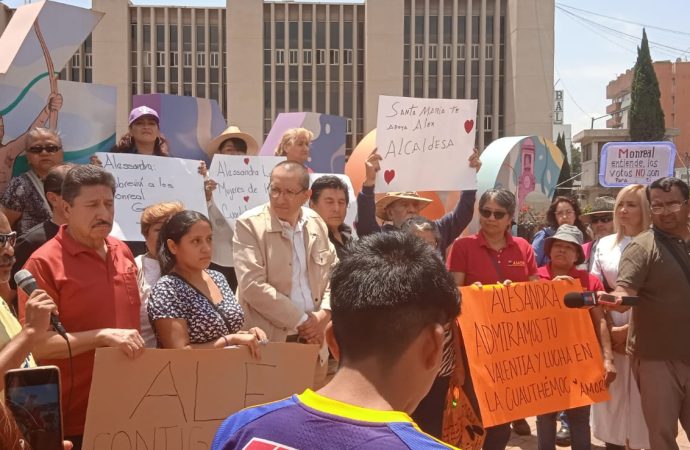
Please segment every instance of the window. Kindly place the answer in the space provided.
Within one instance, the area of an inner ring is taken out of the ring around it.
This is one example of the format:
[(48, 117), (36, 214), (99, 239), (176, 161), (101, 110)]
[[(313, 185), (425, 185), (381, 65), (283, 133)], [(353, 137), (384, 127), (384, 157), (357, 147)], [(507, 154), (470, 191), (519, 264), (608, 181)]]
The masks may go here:
[(204, 68), (206, 65), (206, 54), (200, 52), (196, 54), (197, 58), (197, 67), (199, 67)]
[(183, 57), (184, 55), (184, 67), (192, 67), (192, 65), (193, 57), (192, 52), (184, 52)]
[(331, 49), (330, 52), (330, 64), (332, 65), (336, 65), (340, 64), (339, 59), (339, 50), (337, 49)]
[(423, 44), (415, 44), (415, 60), (423, 60), (424, 58), (424, 48)]
[(466, 54), (465, 45), (466, 44), (462, 43), (457, 45), (457, 59), (464, 59), (466, 58)]
[(303, 50), (303, 64), (306, 65), (311, 65), (312, 63), (312, 50), (310, 49), (307, 49)]
[(72, 66), (75, 67), (79, 67), (80, 65), (80, 59), (81, 61), (80, 55), (79, 53), (75, 53), (72, 57), (71, 62)]
[(275, 64), (278, 65), (284, 65), (284, 58), (285, 50), (283, 49), (276, 49), (275, 52)]
[(147, 51), (143, 52), (143, 62), (144, 66), (149, 67), (152, 65), (152, 55), (150, 51)]
[(353, 123), (351, 118), (347, 118), (346, 121), (346, 133), (348, 134), (352, 133), (352, 123)]
[(492, 131), (493, 117), (489, 115), (485, 115), (484, 118), (484, 131), (488, 132)]
[(156, 52), (156, 66), (159, 67), (163, 67), (166, 65), (165, 60), (165, 52)]
[(429, 59), (432, 60), (437, 60), (437, 55), (438, 45), (436, 44), (430, 44), (429, 47)]
[(295, 49), (290, 49), (288, 52), (289, 60), (289, 64), (292, 65), (298, 65), (299, 63), (299, 50)]
[(218, 68), (219, 66), (219, 52), (210, 52), (209, 57), (209, 63), (211, 68)]
[(170, 60), (170, 66), (173, 67), (177, 67), (178, 65), (178, 53), (176, 52), (170, 52), (169, 58)]
[(443, 47), (443, 59), (446, 60), (451, 60), (452, 58), (452, 45), (450, 44), (444, 44)]
[(93, 67), (92, 64), (92, 54), (90, 53), (85, 53), (84, 56), (84, 68), (86, 69), (90, 69)]
[(345, 65), (347, 66), (351, 66), (352, 64), (352, 49), (348, 48), (347, 47), (344, 51), (345, 59)]
[(317, 49), (316, 52), (316, 64), (319, 65), (324, 65), (326, 62), (326, 51), (323, 49)]
[(486, 44), (485, 49), (485, 58), (488, 60), (493, 60), (493, 55), (494, 51), (493, 44)]
[(477, 60), (479, 59), (480, 51), (480, 45), (478, 44), (472, 44), (471, 50), (472, 52), (471, 56), (472, 60)]

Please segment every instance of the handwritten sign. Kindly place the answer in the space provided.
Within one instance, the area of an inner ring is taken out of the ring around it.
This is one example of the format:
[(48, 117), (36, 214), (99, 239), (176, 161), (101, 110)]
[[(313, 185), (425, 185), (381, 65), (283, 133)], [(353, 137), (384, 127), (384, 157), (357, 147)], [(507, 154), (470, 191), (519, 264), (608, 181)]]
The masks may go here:
[(198, 173), (199, 161), (167, 157), (114, 153), (96, 153), (102, 164), (102, 168), (114, 175), (116, 183), (115, 204), (115, 222), (112, 233), (115, 237), (129, 241), (143, 241), (140, 225), (141, 212), (148, 206), (165, 201), (179, 201), (188, 209), (208, 214), (204, 193), (203, 177)]
[(676, 151), (675, 145), (671, 142), (609, 142), (602, 147), (600, 162), (599, 181), (603, 187), (622, 187), (632, 184), (648, 184), (659, 178), (667, 176), (673, 176), (674, 163)]
[(353, 233), (355, 233), (354, 228), (354, 224), (357, 214), (356, 196), (350, 179), (347, 175), (340, 174), (314, 173), (310, 173), (310, 184), (313, 184), (316, 179), (326, 175), (335, 176), (342, 180), (347, 185), (349, 201), (345, 218), (344, 223), (353, 229)]
[(218, 183), (218, 187), (213, 193), (213, 202), (233, 229), (235, 221), (241, 214), (250, 209), (268, 202), (268, 188), (270, 181), (270, 174), (275, 165), (284, 160), (286, 157), (264, 156), (239, 156), (214, 154), (209, 171), (209, 176)]
[(463, 305), (459, 320), (474, 387), (485, 427), (510, 422), (517, 419), (608, 400), (609, 396), (604, 383), (604, 371), (601, 353), (589, 314), (586, 310), (567, 309), (561, 301), (567, 292), (581, 291), (580, 283), (542, 281), (536, 282), (462, 288)]
[(311, 345), (280, 343), (262, 347), (262, 360), (252, 360), (246, 347), (212, 350), (147, 350), (138, 359), (130, 360), (119, 349), (103, 348), (97, 350), (88, 408), (83, 445), (84, 450), (128, 449), (185, 450), (208, 449), (218, 427), (227, 416), (249, 406), (279, 400), (312, 386), (318, 348)]
[(380, 171), (377, 176), (377, 191), (384, 192), (426, 190), (454, 191), (476, 188), (476, 171), (469, 167), (468, 160), (472, 153), (475, 141), (476, 126), (475, 122), (477, 105), (477, 100), (431, 99), (379, 96), (376, 142), (378, 151), (382, 158)]

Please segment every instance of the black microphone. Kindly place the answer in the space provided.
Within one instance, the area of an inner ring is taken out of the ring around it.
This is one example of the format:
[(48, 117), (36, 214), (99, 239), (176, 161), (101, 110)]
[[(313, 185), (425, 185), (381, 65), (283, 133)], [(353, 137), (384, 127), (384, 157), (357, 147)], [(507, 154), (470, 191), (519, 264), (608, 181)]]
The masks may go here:
[(590, 308), (598, 305), (611, 306), (623, 305), (624, 306), (637, 306), (639, 303), (639, 297), (635, 296), (617, 296), (609, 294), (603, 294), (598, 296), (596, 292), (590, 291), (585, 291), (581, 292), (571, 292), (564, 295), (564, 305), (569, 308)]
[[(38, 287), (34, 277), (27, 269), (23, 269), (15, 273), (14, 280), (19, 289), (20, 287), (29, 297)], [(51, 313), (50, 320), (51, 325), (56, 332), (67, 340), (66, 331), (56, 315)]]

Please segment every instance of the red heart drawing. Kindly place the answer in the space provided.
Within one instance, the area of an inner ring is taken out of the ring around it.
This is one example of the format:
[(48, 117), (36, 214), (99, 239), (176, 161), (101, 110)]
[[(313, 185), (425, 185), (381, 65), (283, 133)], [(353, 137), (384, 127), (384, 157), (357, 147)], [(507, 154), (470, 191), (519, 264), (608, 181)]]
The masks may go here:
[(244, 158), (244, 162), (247, 166), (248, 165), (250, 160), (248, 159), (250, 158)]
[(249, 196), (244, 196), (243, 199), (246, 203), (247, 202), (249, 201)]
[(474, 120), (466, 120), (464, 124), (464, 128), (466, 132), (467, 133), (469, 134), (472, 130), (474, 126)]
[(395, 175), (395, 170), (385, 170), (384, 173), (384, 179), (387, 184), (391, 184), (390, 183), (394, 178), (396, 174)]

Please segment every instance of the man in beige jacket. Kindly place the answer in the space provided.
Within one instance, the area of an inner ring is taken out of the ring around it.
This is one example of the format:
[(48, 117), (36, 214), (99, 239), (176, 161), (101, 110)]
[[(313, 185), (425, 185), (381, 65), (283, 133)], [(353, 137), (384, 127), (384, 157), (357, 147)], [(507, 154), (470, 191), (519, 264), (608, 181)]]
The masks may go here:
[(301, 164), (290, 161), (282, 161), (271, 172), (269, 190), (269, 203), (245, 212), (236, 222), (233, 244), (233, 251), (238, 284), (238, 299), (245, 312), (245, 327), (261, 327), (272, 342), (302, 342), (322, 345), (325, 351), (317, 368), (317, 385), (325, 378), (327, 350), (324, 344), (324, 329), (330, 318), (330, 296), (329, 279), (331, 271), (337, 261), (335, 249), (329, 240), (327, 226), (317, 213), (303, 206), (311, 196), (308, 170)]

